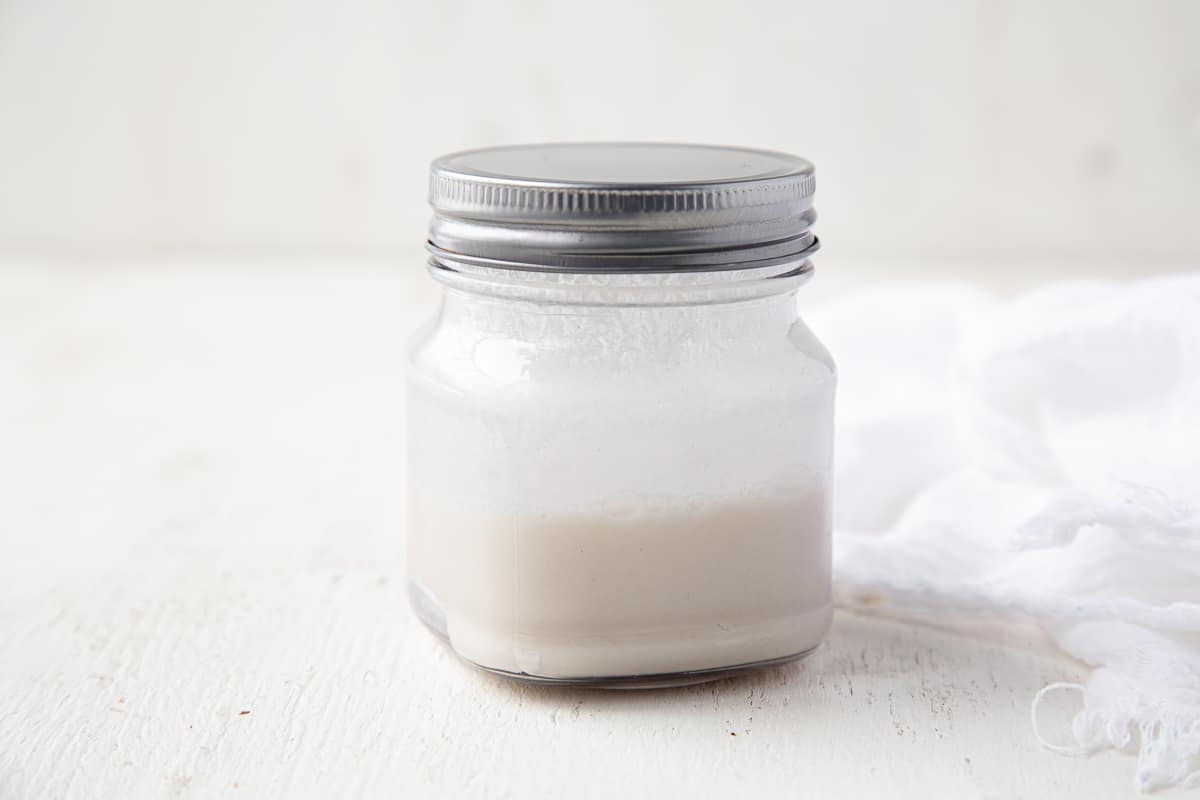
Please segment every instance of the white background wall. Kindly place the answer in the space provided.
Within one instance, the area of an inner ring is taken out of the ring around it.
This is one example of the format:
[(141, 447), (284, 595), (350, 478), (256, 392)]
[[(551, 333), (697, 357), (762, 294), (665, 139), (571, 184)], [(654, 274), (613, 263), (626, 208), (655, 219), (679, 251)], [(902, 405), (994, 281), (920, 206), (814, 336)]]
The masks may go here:
[(1194, 0), (1022, 2), (932, 0), (808, 3), (780, 0), (615, 0), (593, 4), (545, 0), (411, 2), (284, 0), (0, 0), (0, 246), (123, 249), (169, 246), (360, 252), (411, 246), (424, 238), (426, 163), (442, 151), (495, 143), (568, 139), (696, 140), (786, 149), (808, 156), (818, 164), (820, 231), (828, 249), (844, 254), (1128, 261), (1131, 269), (1200, 256), (1200, 3)]

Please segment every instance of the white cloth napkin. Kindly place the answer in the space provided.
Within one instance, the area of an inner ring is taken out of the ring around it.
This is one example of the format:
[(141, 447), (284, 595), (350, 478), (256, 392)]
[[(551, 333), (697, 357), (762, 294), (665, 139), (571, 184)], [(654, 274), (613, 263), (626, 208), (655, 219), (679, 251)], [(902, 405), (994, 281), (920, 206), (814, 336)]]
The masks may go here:
[[(1050, 748), (1079, 755), (1110, 747), (1138, 751), (1135, 785), (1142, 791), (1170, 785), (1200, 786), (1200, 272), (1127, 284), (1095, 281), (1055, 284), (1006, 301), (947, 284), (880, 288), (819, 309), (807, 317), (838, 360), (840, 374), (834, 563), (840, 603), (878, 613), (938, 620), (988, 617), (1037, 620), (1064, 651), (1094, 668), (1086, 685), (1055, 684), (1034, 699), (1034, 732)], [(1077, 689), (1083, 702), (1069, 732), (1038, 731), (1037, 705), (1047, 691)]]

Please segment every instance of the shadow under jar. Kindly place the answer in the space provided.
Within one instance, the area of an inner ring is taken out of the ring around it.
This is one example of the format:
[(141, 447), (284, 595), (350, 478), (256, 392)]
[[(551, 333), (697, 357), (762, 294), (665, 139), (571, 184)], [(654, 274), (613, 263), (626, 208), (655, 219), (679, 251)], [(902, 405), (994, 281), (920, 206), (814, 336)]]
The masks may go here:
[(618, 687), (682, 685), (798, 658), (817, 647), (830, 625), (831, 472), (835, 370), (829, 354), (799, 318), (795, 292), (811, 273), (813, 168), (807, 161), (781, 153), (722, 147), (655, 144), (559, 144), (493, 148), (444, 156), (431, 167), (431, 275), (446, 287), (439, 312), (413, 341), (409, 367), (409, 592), (417, 615), (466, 660), (483, 669), (526, 681)]

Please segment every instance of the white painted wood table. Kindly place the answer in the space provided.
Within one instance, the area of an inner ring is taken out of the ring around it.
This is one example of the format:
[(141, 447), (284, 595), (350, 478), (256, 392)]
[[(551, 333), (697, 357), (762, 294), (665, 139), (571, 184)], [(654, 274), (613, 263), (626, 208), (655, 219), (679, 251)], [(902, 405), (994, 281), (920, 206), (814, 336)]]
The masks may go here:
[(678, 690), (629, 693), (553, 690), (510, 684), (460, 666), (408, 613), (403, 590), (403, 340), (432, 306), (433, 290), (415, 264), (394, 266), (195, 264), (57, 265), (10, 259), (0, 267), (0, 798), (279, 797), (766, 797), (1130, 797), (1134, 759), (1111, 754), (1077, 761), (1040, 750), (1030, 733), (1029, 701), (1043, 683), (1078, 676), (1079, 668), (1017, 641), (979, 642), (952, 634), (842, 614), (824, 648), (805, 662), (738, 679)]

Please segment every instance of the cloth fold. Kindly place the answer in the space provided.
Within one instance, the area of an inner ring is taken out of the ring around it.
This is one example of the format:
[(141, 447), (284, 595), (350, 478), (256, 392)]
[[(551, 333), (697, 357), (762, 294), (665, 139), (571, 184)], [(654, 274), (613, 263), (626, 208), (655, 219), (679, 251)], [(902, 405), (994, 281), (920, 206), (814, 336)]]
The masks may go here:
[(969, 614), (1037, 621), (1064, 651), (1094, 668), (1081, 693), (1084, 705), (1067, 733), (1038, 730), (1037, 705), (1055, 685), (1034, 699), (1034, 732), (1052, 749), (1079, 755), (1105, 748), (1137, 748), (1139, 761), (1133, 782), (1140, 789), (1200, 785), (1200, 272), (1125, 283), (1073, 280), (1004, 300), (960, 285), (933, 284), (878, 288), (817, 309), (807, 317), (840, 366), (834, 565), (840, 604), (935, 622)]

